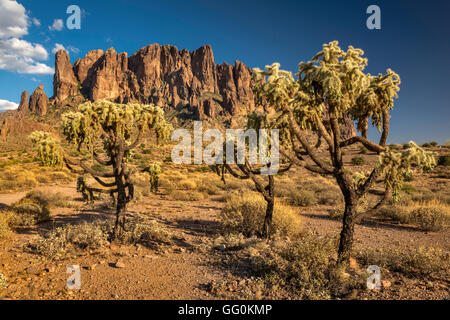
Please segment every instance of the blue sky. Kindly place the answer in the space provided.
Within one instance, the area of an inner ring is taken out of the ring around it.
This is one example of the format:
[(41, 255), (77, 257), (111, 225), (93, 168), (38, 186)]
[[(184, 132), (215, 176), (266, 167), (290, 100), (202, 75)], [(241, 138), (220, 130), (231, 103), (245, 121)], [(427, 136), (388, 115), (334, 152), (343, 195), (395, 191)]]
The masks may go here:
[[(153, 43), (176, 45), (180, 49), (185, 48), (192, 50), (209, 43), (213, 49), (216, 63), (232, 63), (237, 59), (252, 67), (262, 67), (276, 61), (285, 69), (295, 72), (300, 61), (307, 61), (321, 48), (322, 44), (337, 39), (343, 48), (352, 45), (363, 49), (369, 61), (368, 72), (376, 74), (390, 68), (399, 73), (402, 79), (401, 89), (392, 113), (390, 143), (399, 143), (413, 140), (417, 142), (436, 141), (443, 143), (450, 138), (450, 89), (449, 82), (450, 68), (447, 61), (450, 54), (449, 21), (450, 1), (367, 1), (363, 0), (325, 1), (263, 1), (243, 0), (214, 1), (208, 0), (188, 1), (164, 1), (110, 0), (106, 1), (62, 0), (55, 1), (17, 0), (0, 0), (0, 105), (13, 107), (20, 99), (21, 92), (26, 89), (31, 93), (40, 83), (44, 84), (46, 93), (52, 97), (52, 70), (54, 63), (53, 49), (62, 45), (69, 51), (72, 62), (94, 49), (107, 49), (112, 46), (119, 52), (125, 51), (131, 54), (141, 47)], [(81, 30), (68, 30), (65, 24), (67, 17), (66, 8), (74, 3), (82, 9)], [(370, 30), (366, 28), (367, 6), (377, 4), (381, 10), (381, 30)], [(371, 137), (375, 137), (376, 132), (372, 130)]]

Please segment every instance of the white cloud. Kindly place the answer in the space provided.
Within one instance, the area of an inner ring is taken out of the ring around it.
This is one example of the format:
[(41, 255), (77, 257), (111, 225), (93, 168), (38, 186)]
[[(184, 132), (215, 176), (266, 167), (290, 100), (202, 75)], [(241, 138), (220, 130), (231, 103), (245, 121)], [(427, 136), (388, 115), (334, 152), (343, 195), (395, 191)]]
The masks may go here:
[(0, 0), (0, 38), (16, 37), (20, 37), (24, 35), (28, 34), (28, 17), (26, 13), (25, 8), (20, 4), (15, 1), (9, 0)]
[(40, 63), (31, 58), (0, 52), (0, 69), (15, 72), (26, 74), (54, 74), (54, 69), (42, 63)]
[(55, 54), (60, 50), (64, 50), (66, 51), (65, 47), (61, 44), (56, 43), (54, 48), (52, 49), (52, 53)]
[(38, 44), (32, 44), (24, 40), (19, 39), (15, 38), (11, 38), (6, 40), (0, 40), (0, 52), (4, 51), (8, 53), (37, 59), (38, 60), (48, 60), (48, 53), (42, 45)]
[(73, 46), (69, 46), (66, 48), (70, 51), (69, 52), (76, 54), (79, 54), (80, 52), (81, 51), (77, 48)]
[(0, 0), (0, 70), (5, 70), (27, 74), (53, 74), (54, 70), (45, 64), (38, 62), (40, 60), (48, 60), (48, 52), (42, 45), (35, 43), (31, 43), (20, 38), (28, 33), (28, 27), (33, 24), (37, 25), (40, 24), (39, 19), (30, 19), (25, 8), (14, 0)]
[(4, 100), (0, 99), (0, 112), (1, 112), (9, 110), (14, 110), (18, 108), (18, 104), (17, 103), (6, 100)]
[(52, 31), (60, 31), (64, 28), (64, 24), (62, 19), (55, 19), (52, 26), (49, 26), (49, 30)]
[(41, 26), (41, 23), (37, 18), (33, 18), (32, 21), (33, 24), (38, 27)]

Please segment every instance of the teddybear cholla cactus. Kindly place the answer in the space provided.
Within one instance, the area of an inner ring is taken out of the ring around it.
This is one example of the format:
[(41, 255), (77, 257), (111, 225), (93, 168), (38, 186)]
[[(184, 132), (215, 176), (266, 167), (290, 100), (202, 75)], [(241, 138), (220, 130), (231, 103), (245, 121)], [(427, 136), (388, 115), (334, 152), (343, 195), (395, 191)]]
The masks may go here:
[(39, 161), (41, 165), (46, 166), (61, 166), (63, 163), (63, 153), (60, 145), (58, 141), (52, 137), (50, 133), (42, 131), (35, 131), (28, 136), (37, 152)]
[[(294, 79), (290, 72), (280, 70), (278, 62), (266, 67), (266, 70), (254, 69), (255, 91), (259, 104), (265, 107), (269, 106), (276, 110), (276, 126), (289, 126), (289, 134), (279, 136), (286, 141), (281, 142), (280, 153), (289, 158), (293, 162), (319, 174), (334, 176), (346, 201), (339, 247), (339, 263), (346, 261), (351, 253), (353, 242), (354, 224), (357, 204), (383, 174), (387, 191), (394, 191), (394, 198), (401, 182), (401, 173), (409, 170), (411, 163), (416, 161), (421, 166), (432, 168), (433, 164), (432, 155), (426, 153), (415, 145), (411, 145), (409, 150), (399, 154), (386, 147), (389, 130), (390, 111), (399, 90), (400, 77), (388, 68), (385, 75), (373, 76), (364, 72), (368, 60), (362, 57), (364, 52), (351, 46), (345, 51), (338, 46), (338, 41), (324, 45), (322, 50), (309, 62), (299, 64), (298, 78)], [(361, 144), (367, 149), (381, 155), (378, 163), (369, 174), (353, 178), (353, 174), (346, 169), (342, 157), (343, 149), (357, 143)], [(342, 138), (340, 128), (348, 117), (352, 118), (361, 134), (348, 138)], [(318, 136), (317, 148), (323, 138), (326, 143), (326, 156), (319, 152), (306, 138), (304, 129), (309, 129)], [(381, 134), (377, 144), (367, 138), (369, 118)]]
[[(78, 112), (70, 112), (63, 115), (63, 132), (69, 142), (75, 144), (78, 150), (84, 148), (88, 150), (94, 160), (99, 164), (110, 168), (109, 172), (95, 170), (82, 160), (76, 160), (64, 155), (63, 159), (67, 167), (80, 175), (89, 174), (106, 189), (85, 187), (99, 193), (105, 193), (111, 195), (117, 194), (116, 209), (116, 221), (113, 233), (113, 239), (117, 238), (124, 230), (126, 206), (134, 197), (134, 187), (131, 177), (133, 173), (133, 169), (127, 165), (132, 151), (140, 142), (146, 129), (153, 129), (158, 139), (166, 140), (170, 136), (171, 127), (164, 119), (164, 113), (162, 109), (151, 105), (129, 104), (118, 104), (103, 100), (94, 103), (88, 102), (80, 106)], [(97, 154), (99, 149), (104, 150), (104, 155)]]
[(148, 172), (150, 176), (150, 191), (156, 194), (158, 192), (159, 182), (159, 175), (162, 171), (161, 169), (161, 165), (159, 162), (155, 162), (151, 164), (148, 167), (143, 170), (144, 171)]

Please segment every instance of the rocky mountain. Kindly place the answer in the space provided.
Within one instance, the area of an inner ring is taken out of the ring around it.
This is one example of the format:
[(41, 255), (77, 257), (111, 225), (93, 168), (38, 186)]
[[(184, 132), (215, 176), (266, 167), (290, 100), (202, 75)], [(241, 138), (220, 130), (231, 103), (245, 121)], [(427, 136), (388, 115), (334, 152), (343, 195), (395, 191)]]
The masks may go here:
[[(46, 114), (50, 104), (54, 108), (74, 108), (85, 100), (95, 101), (105, 99), (123, 103), (133, 102), (150, 103), (166, 107), (166, 110), (178, 117), (187, 111), (188, 119), (209, 120), (228, 125), (239, 125), (236, 119), (255, 109), (255, 98), (252, 90), (253, 84), (251, 69), (238, 60), (232, 65), (225, 63), (216, 65), (211, 47), (207, 45), (191, 52), (185, 49), (179, 51), (176, 46), (152, 44), (140, 49), (129, 57), (126, 52), (118, 53), (112, 48), (105, 50), (94, 50), (87, 53), (82, 59), (78, 59), (72, 64), (67, 51), (61, 50), (55, 54), (55, 71), (53, 83), (54, 96), (48, 100), (42, 84), (29, 96), (27, 90), (22, 93), (20, 104), (16, 111), (0, 114), (0, 136), (6, 137), (25, 127), (20, 124)], [(346, 123), (342, 128), (342, 134), (347, 137), (357, 134), (350, 118)]]
[(55, 63), (54, 88), (54, 98), (57, 103), (63, 103), (67, 98), (80, 93), (87, 99), (94, 101), (102, 99), (108, 99), (123, 103), (134, 101), (145, 103), (153, 103), (161, 105), (167, 105), (175, 109), (181, 106), (187, 106), (195, 111), (196, 118), (215, 117), (219, 113), (231, 115), (241, 114), (254, 108), (254, 99), (252, 88), (251, 69), (237, 60), (233, 66), (226, 63), (216, 65), (211, 47), (207, 45), (191, 52), (187, 50), (179, 50), (174, 46), (153, 44), (142, 48), (129, 57), (127, 53), (117, 53), (112, 47), (105, 52), (101, 50), (90, 51), (84, 58), (76, 60), (72, 67), (68, 53), (62, 50), (56, 52)]

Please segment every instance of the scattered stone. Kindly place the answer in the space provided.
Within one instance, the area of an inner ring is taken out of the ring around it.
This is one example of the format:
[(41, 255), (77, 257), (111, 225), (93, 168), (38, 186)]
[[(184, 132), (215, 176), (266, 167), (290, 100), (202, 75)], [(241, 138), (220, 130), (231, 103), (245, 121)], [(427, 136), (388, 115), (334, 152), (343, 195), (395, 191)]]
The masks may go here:
[(27, 274), (31, 275), (35, 275), (39, 273), (40, 273), (41, 269), (36, 266), (32, 265), (32, 266), (27, 267), (25, 270)]
[(391, 287), (391, 282), (387, 280), (383, 280), (381, 281), (382, 283), (383, 288), (387, 288)]
[(119, 260), (113, 265), (117, 268), (125, 268), (125, 264), (120, 260)]
[(225, 251), (226, 250), (226, 246), (222, 244), (222, 245), (215, 246), (214, 249), (221, 251)]
[(349, 268), (356, 271), (357, 270), (359, 269), (359, 266), (356, 260), (357, 259), (355, 259), (351, 257), (350, 259), (349, 257)]

